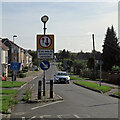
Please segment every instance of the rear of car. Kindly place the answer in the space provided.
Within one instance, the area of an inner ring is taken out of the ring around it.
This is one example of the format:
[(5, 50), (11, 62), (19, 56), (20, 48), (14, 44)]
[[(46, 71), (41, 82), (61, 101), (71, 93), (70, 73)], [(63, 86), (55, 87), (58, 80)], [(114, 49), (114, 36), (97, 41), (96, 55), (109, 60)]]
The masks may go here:
[(54, 83), (65, 83), (69, 84), (70, 80), (70, 77), (66, 74), (68, 73), (60, 71), (58, 72), (57, 72), (54, 79)]

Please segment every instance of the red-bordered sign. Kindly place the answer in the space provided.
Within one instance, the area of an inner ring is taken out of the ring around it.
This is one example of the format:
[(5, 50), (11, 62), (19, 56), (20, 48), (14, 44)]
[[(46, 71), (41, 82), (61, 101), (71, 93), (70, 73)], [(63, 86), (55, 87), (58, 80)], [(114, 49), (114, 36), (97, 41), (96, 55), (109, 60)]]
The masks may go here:
[(49, 36), (45, 35), (44, 35), (40, 37), (39, 42), (40, 46), (43, 48), (49, 48), (51, 46), (52, 42), (51, 38)]
[(37, 55), (39, 59), (53, 59), (54, 57), (54, 35), (37, 35)]

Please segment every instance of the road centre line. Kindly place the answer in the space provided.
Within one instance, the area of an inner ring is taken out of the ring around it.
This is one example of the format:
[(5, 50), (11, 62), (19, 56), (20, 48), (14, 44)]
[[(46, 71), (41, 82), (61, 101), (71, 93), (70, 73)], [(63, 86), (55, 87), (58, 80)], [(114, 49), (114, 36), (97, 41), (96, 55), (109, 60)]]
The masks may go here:
[(56, 104), (64, 101), (57, 101), (55, 102), (54, 102), (40, 106), (34, 107), (30, 109), (32, 110), (44, 107), (54, 104)]

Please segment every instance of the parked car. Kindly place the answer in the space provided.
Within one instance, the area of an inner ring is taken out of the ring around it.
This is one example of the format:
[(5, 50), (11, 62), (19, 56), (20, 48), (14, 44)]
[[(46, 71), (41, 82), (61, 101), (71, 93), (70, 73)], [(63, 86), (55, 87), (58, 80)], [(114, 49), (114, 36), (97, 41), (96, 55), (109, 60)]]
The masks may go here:
[(61, 71), (58, 71), (54, 76), (54, 83), (65, 83), (69, 84), (70, 80), (70, 79), (69, 75), (65, 72)]
[(3, 81), (7, 80), (1, 75), (0, 74), (0, 79)]

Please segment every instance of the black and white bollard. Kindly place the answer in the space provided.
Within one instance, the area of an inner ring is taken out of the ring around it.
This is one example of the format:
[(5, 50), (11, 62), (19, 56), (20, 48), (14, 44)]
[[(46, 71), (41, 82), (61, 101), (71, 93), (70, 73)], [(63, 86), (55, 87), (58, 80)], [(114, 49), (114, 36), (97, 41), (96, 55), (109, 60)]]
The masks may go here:
[(38, 99), (41, 99), (41, 92), (42, 82), (40, 80), (38, 83)]
[(50, 80), (50, 98), (53, 98), (53, 80)]

